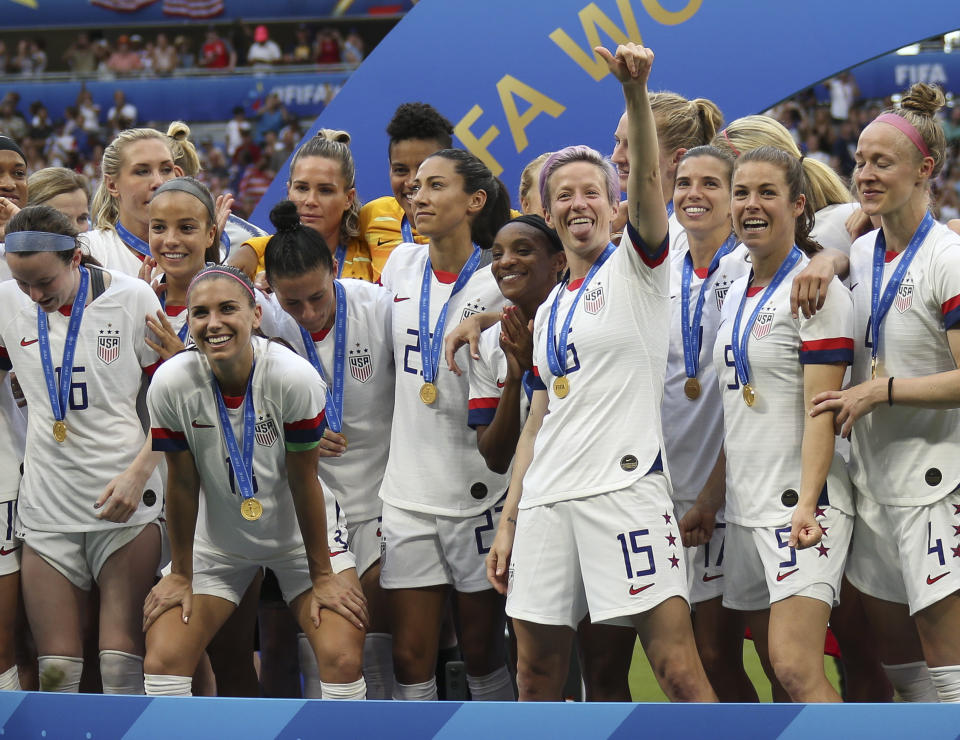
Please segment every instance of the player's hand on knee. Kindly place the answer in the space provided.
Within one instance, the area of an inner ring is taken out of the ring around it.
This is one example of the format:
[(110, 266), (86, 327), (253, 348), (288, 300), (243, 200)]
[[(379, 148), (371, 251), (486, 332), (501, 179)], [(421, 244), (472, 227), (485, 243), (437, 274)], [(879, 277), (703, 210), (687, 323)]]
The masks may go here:
[(685, 547), (694, 547), (706, 544), (711, 540), (715, 526), (715, 514), (704, 510), (695, 504), (681, 519), (678, 525), (683, 543)]
[(814, 546), (820, 542), (823, 533), (819, 523), (817, 522), (814, 509), (802, 509), (798, 506), (794, 511), (791, 521), (791, 530), (788, 545), (797, 549), (803, 549)]
[(144, 606), (143, 629), (145, 633), (161, 615), (170, 609), (180, 606), (182, 611), (181, 619), (185, 624), (189, 622), (192, 609), (192, 586), (190, 580), (180, 574), (173, 573), (165, 576), (153, 587), (146, 598)]
[(320, 610), (326, 608), (339, 614), (352, 623), (356, 628), (364, 631), (369, 624), (369, 615), (366, 599), (359, 586), (350, 580), (337, 574), (329, 574), (316, 580), (312, 588), (310, 613), (312, 621), (317, 628), (320, 624)]

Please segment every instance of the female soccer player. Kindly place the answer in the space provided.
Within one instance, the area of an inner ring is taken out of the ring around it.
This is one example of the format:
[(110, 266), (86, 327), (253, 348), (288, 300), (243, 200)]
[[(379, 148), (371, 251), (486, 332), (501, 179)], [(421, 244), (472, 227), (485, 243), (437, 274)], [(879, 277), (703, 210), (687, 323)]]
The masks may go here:
[[(510, 580), (507, 613), (513, 618), (518, 640), (518, 682), (522, 700), (559, 700), (574, 628), (588, 610), (593, 621), (630, 625), (636, 629), (664, 690), (671, 699), (715, 700), (697, 655), (690, 622), (682, 547), (676, 529), (668, 480), (663, 472), (659, 408), (667, 349), (668, 316), (668, 226), (657, 162), (656, 130), (645, 87), (653, 54), (639, 45), (619, 46), (615, 56), (601, 47), (597, 48), (625, 90), (631, 147), (628, 185), (629, 225), (619, 248), (609, 243), (610, 225), (618, 209), (619, 189), (614, 169), (597, 153), (585, 147), (569, 147), (549, 157), (539, 178), (544, 209), (563, 242), (570, 275), (537, 313), (534, 332), (534, 373), (540, 380), (516, 452), (509, 494), (490, 560), (494, 576), (504, 588)], [(645, 420), (643, 431), (622, 432), (616, 419)]]
[(394, 401), (394, 370), (391, 322), (392, 294), (374, 284), (353, 280), (335, 280), (336, 266), (320, 233), (301, 225), (294, 203), (285, 200), (274, 208), (270, 216), (277, 231), (265, 253), (266, 276), (283, 313), (278, 334), (312, 363), (328, 386), (324, 434), (320, 442), (320, 478), (325, 490), (334, 495), (347, 520), (349, 547), (357, 561), (357, 568), (369, 607), (371, 621), (364, 648), (364, 670), (368, 699), (391, 699), (393, 678), (392, 651), (384, 597), (380, 588), (380, 517), (382, 506), (378, 495), (387, 458)]
[(90, 187), (87, 178), (83, 175), (62, 167), (49, 167), (37, 171), (28, 178), (28, 205), (49, 205), (70, 217), (79, 233), (87, 232), (90, 227)]
[(86, 596), (94, 579), (100, 588), (100, 668), (105, 693), (143, 693), (143, 637), (138, 616), (159, 564), (160, 528), (153, 526), (163, 506), (155, 455), (144, 435), (134, 402), (145, 375), (157, 364), (157, 356), (146, 343), (143, 316), (159, 308), (150, 288), (119, 273), (84, 265), (74, 226), (66, 216), (47, 206), (29, 206), (11, 220), (6, 240), (7, 262), (14, 279), (0, 285), (0, 342), (4, 369), (15, 368), (30, 410), (27, 434), (27, 449), (19, 500), (17, 534), (23, 540), (22, 577), (27, 616), (38, 648), (41, 689), (76, 692), (82, 669), (82, 635)]
[[(324, 493), (317, 478), (318, 447), (324, 415), (324, 386), (308, 363), (283, 346), (253, 335), (261, 319), (252, 284), (239, 270), (222, 266), (207, 267), (193, 279), (187, 295), (189, 325), (198, 351), (181, 353), (164, 364), (148, 396), (156, 448), (165, 451), (169, 470), (167, 524), (172, 550), (172, 571), (153, 588), (143, 607), (143, 628), (147, 632), (146, 687), (149, 694), (189, 695), (193, 672), (204, 648), (233, 610), (262, 565), (272, 568), (319, 661), (324, 698), (362, 699), (366, 695), (361, 670), (362, 639), (368, 613), (350, 555), (342, 544), (335, 518), (327, 519)], [(202, 486), (204, 492), (205, 538), (194, 540)]]
[(450, 590), (455, 591), (460, 625), (460, 639), (470, 691), (474, 699), (511, 699), (514, 694), (503, 656), (503, 601), (486, 580), (484, 560), (498, 518), (498, 503), (506, 489), (506, 478), (487, 469), (467, 425), (468, 379), (438, 372), (444, 335), (467, 315), (500, 308), (504, 301), (488, 268), (479, 268), (483, 249), (488, 249), (497, 230), (508, 218), (509, 197), (504, 187), (476, 157), (464, 151), (446, 149), (425, 159), (415, 178), (413, 203), (418, 231), (431, 239), (429, 245), (403, 244), (393, 251), (382, 273), (382, 284), (393, 293), (392, 329), (396, 380), (395, 404), (389, 456), (380, 493), (383, 503), (381, 585), (388, 590), (395, 671), (394, 699), (436, 699), (437, 691), (434, 674), (441, 623)]
[(952, 565), (958, 553), (956, 534), (960, 529), (960, 462), (955, 451), (960, 422), (957, 364), (960, 360), (960, 311), (960, 240), (954, 232), (934, 221), (928, 210), (930, 185), (943, 166), (946, 144), (935, 115), (945, 102), (940, 89), (917, 83), (903, 96), (900, 107), (883, 112), (860, 134), (854, 176), (865, 214), (880, 218), (881, 228), (858, 239), (851, 251), (851, 276), (856, 322), (856, 350), (851, 389), (818, 395), (813, 413), (835, 412), (838, 432), (852, 438), (851, 475), (857, 494), (857, 520), (847, 578), (863, 595), (867, 613), (878, 634), (881, 657), (892, 683), (904, 698), (916, 700), (930, 697), (926, 666), (940, 701), (960, 702), (960, 650), (955, 637), (960, 618), (960, 577)]
[[(350, 277), (371, 281), (372, 277), (370, 258), (366, 246), (360, 237), (359, 226), (360, 204), (356, 196), (354, 160), (349, 148), (350, 136), (347, 132), (322, 129), (296, 152), (290, 164), (290, 175), (287, 185), (287, 198), (295, 203), (302, 223), (318, 232), (329, 246), (338, 266), (337, 277)], [(248, 240), (231, 254), (227, 262), (241, 269), (253, 279), (264, 270), (264, 252), (270, 236), (263, 236)]]
[(104, 267), (118, 270), (134, 277), (138, 276), (144, 259), (150, 256), (148, 240), (149, 218), (149, 202), (155, 190), (166, 181), (183, 173), (174, 163), (174, 155), (170, 138), (149, 127), (124, 130), (105, 148), (101, 166), (103, 178), (94, 196), (91, 208), (95, 227), (84, 235), (83, 240), (89, 246), (90, 254)]
[(806, 176), (798, 159), (774, 147), (759, 147), (740, 156), (735, 167), (732, 188), (732, 214), (735, 231), (751, 253), (752, 272), (736, 281), (727, 293), (713, 354), (724, 408), (726, 467), (726, 532), (723, 606), (745, 612), (764, 666), (794, 701), (840, 701), (824, 674), (822, 652), (830, 612), (839, 597), (841, 579), (852, 527), (851, 496), (843, 458), (835, 455), (831, 417), (812, 418), (806, 412), (814, 395), (841, 387), (845, 367), (852, 360), (853, 328), (851, 300), (835, 278), (821, 309), (811, 318), (793, 318), (790, 308), (791, 281), (820, 246), (808, 238), (813, 209), (805, 197)]
[(25, 157), (22, 150), (14, 140), (5, 136), (0, 136), (0, 241), (2, 241), (6, 225), (18, 210), (26, 205), (28, 189), (27, 168)]

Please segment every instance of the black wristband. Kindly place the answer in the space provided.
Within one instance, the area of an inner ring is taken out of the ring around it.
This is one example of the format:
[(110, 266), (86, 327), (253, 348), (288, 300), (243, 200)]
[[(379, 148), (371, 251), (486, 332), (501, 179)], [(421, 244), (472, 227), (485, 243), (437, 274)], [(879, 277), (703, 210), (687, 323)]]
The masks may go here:
[(893, 407), (893, 402), (892, 389), (893, 385), (894, 377), (890, 377), (888, 380), (888, 405)]

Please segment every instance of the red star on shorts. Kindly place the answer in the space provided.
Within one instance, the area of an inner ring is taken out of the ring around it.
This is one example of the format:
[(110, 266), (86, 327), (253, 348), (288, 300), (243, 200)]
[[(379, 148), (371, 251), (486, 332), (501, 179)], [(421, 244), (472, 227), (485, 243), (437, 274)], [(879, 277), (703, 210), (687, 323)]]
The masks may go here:
[(825, 526), (821, 525), (822, 532), (824, 537), (826, 537), (829, 528)]
[(823, 507), (817, 506), (816, 509), (815, 513), (815, 517), (824, 517), (825, 515), (825, 507)]
[(667, 541), (670, 546), (676, 546), (676, 537), (671, 533), (666, 536)]
[(816, 547), (819, 553), (819, 557), (829, 557), (827, 554), (830, 548), (826, 547), (826, 546), (822, 544)]
[(662, 515), (665, 520), (665, 523), (670, 524), (671, 522), (671, 517), (668, 512), (666, 512)]
[(953, 525), (955, 530), (955, 536), (960, 536), (960, 525)]
[(671, 556), (670, 555), (669, 560), (671, 563), (671, 568), (679, 568), (679, 558), (675, 556)]
[(955, 511), (955, 515), (960, 516), (960, 504), (954, 504)]
[(951, 547), (952, 552), (954, 557), (960, 557), (960, 545), (956, 546), (958, 547)]

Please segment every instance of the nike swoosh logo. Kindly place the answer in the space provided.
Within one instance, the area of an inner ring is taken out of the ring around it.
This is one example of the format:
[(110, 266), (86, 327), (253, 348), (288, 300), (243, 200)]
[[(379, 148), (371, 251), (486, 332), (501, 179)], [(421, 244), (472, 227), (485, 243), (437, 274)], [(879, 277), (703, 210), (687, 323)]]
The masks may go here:
[(23, 338), (22, 338), (20, 343), (22, 347), (26, 347), (38, 342), (38, 339), (28, 340), (27, 341), (25, 337)]
[(206, 424), (200, 424), (194, 419), (191, 424), (192, 428), (200, 429), (213, 428), (214, 425)]
[(17, 546), (9, 549), (0, 547), (0, 556), (4, 556), (9, 555), (15, 552), (21, 548), (21, 546)]
[(343, 554), (347, 552), (347, 550), (343, 550), (341, 551), (331, 552), (329, 553), (329, 557), (335, 557), (339, 555)]
[(636, 595), (644, 591), (654, 585), (654, 583), (650, 583), (640, 587), (635, 587), (631, 586), (629, 590), (629, 595)]
[(702, 578), (703, 582), (709, 582), (723, 577), (723, 574), (708, 576), (707, 574), (703, 574)]
[(377, 245), (379, 247), (385, 244), (389, 244), (391, 240), (383, 240), (378, 238)]
[(850, 290), (853, 291), (859, 284), (859, 282), (858, 282), (851, 285)]
[(775, 579), (779, 582), (783, 580), (793, 574), (799, 570), (799, 568), (795, 568), (785, 573), (778, 573)]
[(928, 574), (926, 581), (928, 585), (932, 585), (938, 581), (942, 578), (950, 573), (950, 571), (941, 574), (934, 578), (933, 578)]
[(401, 297), (395, 296), (393, 300), (395, 301), (393, 302), (400, 302), (405, 301), (411, 299), (408, 297)]
[(497, 380), (496, 383), (497, 388), (503, 388), (505, 385), (505, 381), (503, 381)]

